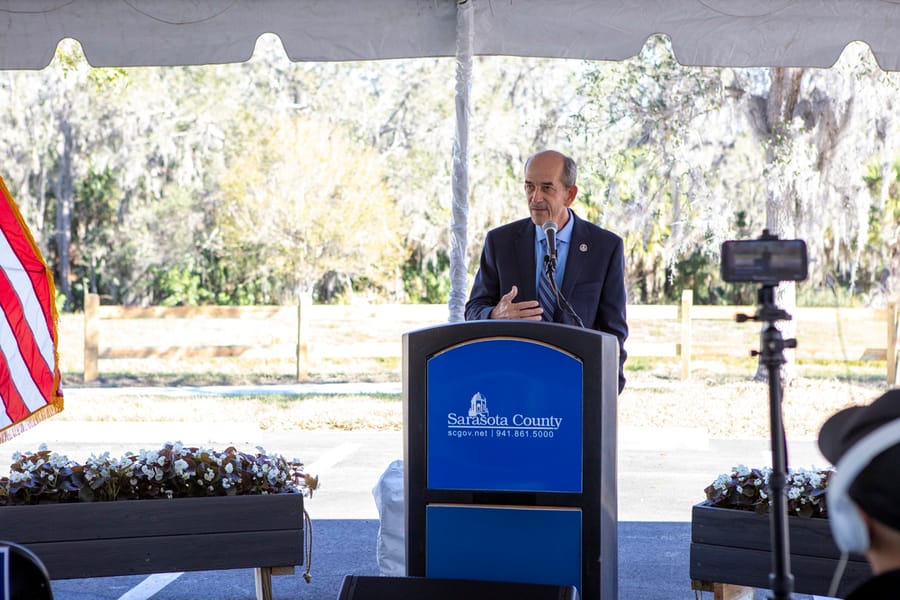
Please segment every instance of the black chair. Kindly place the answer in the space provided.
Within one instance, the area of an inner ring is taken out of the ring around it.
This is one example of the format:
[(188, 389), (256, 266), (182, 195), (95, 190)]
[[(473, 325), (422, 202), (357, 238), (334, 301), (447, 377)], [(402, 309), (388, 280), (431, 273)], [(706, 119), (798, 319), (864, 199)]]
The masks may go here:
[(53, 596), (48, 572), (41, 560), (32, 552), (23, 546), (12, 542), (0, 541), (0, 550), (5, 550), (8, 556), (8, 569), (9, 591), (9, 600), (52, 600)]
[(391, 577), (346, 575), (344, 579), (337, 600), (579, 600), (580, 596), (575, 586), (537, 584), (414, 577)]

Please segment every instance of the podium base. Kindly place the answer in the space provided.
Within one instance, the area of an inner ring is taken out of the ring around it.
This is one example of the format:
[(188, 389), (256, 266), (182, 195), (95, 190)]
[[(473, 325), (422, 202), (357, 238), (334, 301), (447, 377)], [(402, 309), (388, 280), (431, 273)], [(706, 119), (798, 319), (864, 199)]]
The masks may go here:
[(536, 584), (414, 577), (387, 577), (346, 575), (337, 600), (579, 600), (580, 596), (575, 586), (560, 586)]

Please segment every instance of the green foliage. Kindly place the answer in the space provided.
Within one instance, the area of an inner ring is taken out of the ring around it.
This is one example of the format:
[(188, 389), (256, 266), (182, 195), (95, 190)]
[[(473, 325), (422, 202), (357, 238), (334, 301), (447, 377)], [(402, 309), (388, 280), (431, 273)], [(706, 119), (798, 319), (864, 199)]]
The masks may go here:
[(154, 292), (160, 299), (153, 304), (163, 306), (194, 306), (208, 304), (215, 298), (209, 290), (203, 289), (200, 275), (186, 267), (172, 266), (167, 269), (155, 267), (151, 268), (148, 275), (152, 279)]
[[(341, 274), (352, 280), (366, 280), (374, 292), (389, 297), (396, 292), (394, 288), (404, 254), (399, 227), (402, 221), (394, 198), (389, 195), (380, 161), (371, 150), (358, 147), (342, 127), (329, 127), (304, 119), (283, 118), (270, 121), (267, 129), (260, 131), (253, 151), (236, 157), (232, 169), (221, 181), (222, 198), (210, 216), (219, 233), (215, 246), (218, 256), (233, 278), (273, 283), (268, 301), (288, 301), (299, 292), (309, 292), (329, 271)], [(302, 149), (300, 158), (284, 154), (283, 148)]]
[(101, 277), (115, 244), (115, 236), (119, 206), (118, 200), (121, 196), (116, 176), (111, 169), (107, 168), (101, 171), (90, 170), (83, 180), (76, 183), (75, 192), (76, 200), (72, 217), (72, 235), (71, 240), (73, 252), (72, 276), (76, 283), (73, 287), (73, 304), (76, 310), (83, 307), (83, 282), (87, 281), (89, 290), (97, 292), (98, 277)]
[(412, 256), (403, 267), (403, 279), (405, 291), (411, 302), (415, 303), (434, 304), (447, 303), (449, 299), (450, 285), (449, 271), (450, 265), (449, 255), (440, 252), (434, 259), (424, 260)]
[(62, 313), (66, 302), (66, 297), (57, 290), (55, 293), (55, 297), (54, 301), (58, 313)]
[[(57, 282), (79, 309), (85, 287), (118, 304), (270, 304), (292, 302), (298, 293), (313, 293), (318, 301), (343, 302), (362, 297), (388, 301), (447, 302), (449, 291), (454, 60), (434, 59), (348, 63), (291, 63), (276, 42), (260, 42), (260, 52), (244, 64), (150, 69), (91, 69), (76, 42), (64, 41), (50, 67), (40, 72), (0, 73), (0, 143), (9, 155), (4, 176), (55, 273), (64, 273), (57, 248), (58, 201), (73, 197), (69, 274)], [(616, 62), (480, 57), (474, 63), (469, 161), (466, 270), (474, 271), (484, 234), (491, 227), (526, 214), (520, 181), (524, 158), (541, 147), (558, 147), (579, 161), (578, 213), (625, 239), (627, 287), (632, 301), (675, 302), (682, 289), (694, 289), (695, 302), (752, 304), (755, 288), (720, 284), (717, 251), (722, 240), (758, 237), (774, 205), (790, 211), (790, 224), (812, 244), (811, 282), (797, 287), (805, 302), (826, 302), (843, 293), (847, 302), (880, 302), (897, 294), (900, 267), (900, 179), (885, 142), (898, 134), (893, 101), (897, 78), (851, 52), (832, 70), (808, 70), (799, 82), (797, 110), (773, 120), (759, 118), (760, 106), (772, 108), (771, 86), (778, 70), (682, 67), (664, 37), (652, 36), (638, 57)], [(67, 168), (74, 189), (60, 188)], [(72, 131), (71, 149), (62, 143), (64, 131)]]
[(719, 273), (720, 269), (718, 257), (700, 251), (696, 251), (687, 258), (678, 262), (672, 270), (672, 275), (669, 279), (666, 286), (666, 300), (670, 303), (679, 303), (682, 290), (692, 290), (694, 304), (744, 304), (739, 301), (735, 301), (736, 291), (733, 286), (726, 286), (721, 280)]

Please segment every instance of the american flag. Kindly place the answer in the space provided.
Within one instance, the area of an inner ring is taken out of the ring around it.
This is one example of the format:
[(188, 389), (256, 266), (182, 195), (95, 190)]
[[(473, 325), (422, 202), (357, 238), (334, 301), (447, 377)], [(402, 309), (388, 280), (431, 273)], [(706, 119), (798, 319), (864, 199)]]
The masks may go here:
[(0, 397), (3, 409), (0, 413), (0, 442), (6, 441), (37, 423), (63, 410), (63, 397), (60, 385), (57, 346), (58, 339), (57, 326), (58, 315), (55, 303), (55, 290), (51, 271), (46, 265), (30, 231), (6, 186), (0, 177), (0, 292)]

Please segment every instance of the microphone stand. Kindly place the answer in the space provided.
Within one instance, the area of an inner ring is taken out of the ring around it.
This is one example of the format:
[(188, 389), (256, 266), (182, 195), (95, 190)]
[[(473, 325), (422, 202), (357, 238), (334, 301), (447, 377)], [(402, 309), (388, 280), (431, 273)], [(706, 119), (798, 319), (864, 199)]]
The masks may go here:
[(557, 301), (557, 305), (565, 310), (577, 325), (582, 328), (585, 327), (582, 320), (577, 314), (558, 288), (555, 278), (556, 261), (556, 255), (550, 255), (549, 253), (544, 256), (544, 267), (549, 279), (550, 284)]
[(788, 470), (786, 440), (782, 417), (782, 393), (781, 368), (786, 362), (783, 349), (797, 347), (796, 339), (784, 339), (774, 323), (783, 320), (791, 320), (791, 315), (777, 307), (774, 300), (775, 284), (764, 284), (758, 292), (758, 302), (760, 309), (752, 316), (741, 314), (735, 315), (738, 323), (750, 320), (768, 323), (761, 334), (761, 350), (751, 352), (767, 368), (769, 389), (771, 438), (773, 469), (770, 478), (770, 539), (772, 550), (772, 571), (769, 576), (772, 593), (770, 598), (776, 600), (789, 600), (794, 586), (794, 578), (790, 571), (790, 557), (787, 513), (786, 482)]

